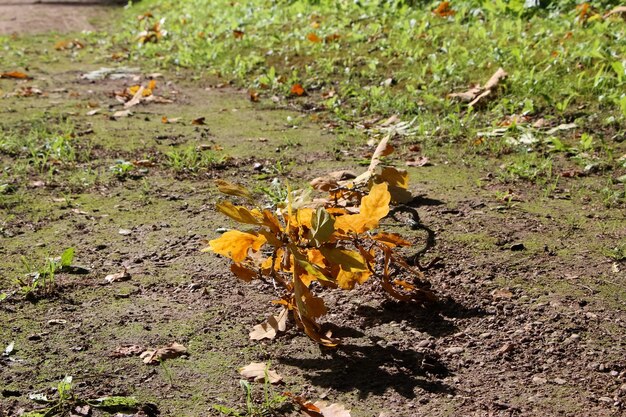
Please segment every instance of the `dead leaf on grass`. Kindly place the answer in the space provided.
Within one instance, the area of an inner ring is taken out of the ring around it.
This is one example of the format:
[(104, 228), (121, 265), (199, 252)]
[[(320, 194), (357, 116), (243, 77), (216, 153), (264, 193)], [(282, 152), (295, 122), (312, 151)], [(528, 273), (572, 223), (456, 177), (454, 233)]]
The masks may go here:
[(274, 371), (270, 370), (266, 363), (252, 363), (248, 365), (239, 369), (239, 373), (245, 378), (252, 379), (256, 382), (261, 382), (265, 381), (266, 377), (268, 382), (272, 384), (276, 384), (282, 380), (282, 378), (279, 374)]
[(350, 410), (348, 410), (341, 404), (334, 403), (330, 404), (324, 401), (317, 401), (314, 403), (301, 396), (296, 396), (288, 392), (284, 394), (301, 407), (301, 416), (306, 417), (351, 417)]
[(108, 275), (104, 278), (107, 283), (111, 283), (120, 281), (124, 281), (128, 280), (132, 277), (125, 266), (123, 270), (117, 273), (112, 274)]
[(453, 93), (448, 95), (449, 98), (456, 98), (464, 102), (469, 102), (467, 106), (475, 106), (482, 100), (493, 93), (503, 79), (504, 80), (508, 75), (502, 68), (499, 68), (491, 77), (484, 86), (477, 85), (469, 89), (468, 91), (459, 93)]
[(32, 78), (25, 73), (18, 71), (9, 71), (11, 72), (6, 72), (0, 73), (0, 78), (25, 79), (30, 79)]
[(61, 40), (55, 43), (54, 48), (57, 50), (61, 50), (80, 49), (84, 48), (85, 44), (80, 41), (76, 39), (72, 39), (74, 40)]
[(626, 14), (626, 6), (618, 6), (613, 9), (605, 14), (603, 17), (605, 19), (613, 15), (618, 14)]
[(173, 124), (178, 122), (182, 119), (180, 117), (174, 118), (168, 118), (167, 116), (163, 116), (161, 120), (162, 123), (165, 124)]
[(431, 165), (428, 157), (422, 156), (418, 156), (416, 157), (406, 161), (406, 165), (408, 166), (415, 167), (421, 167)]
[(144, 350), (140, 346), (136, 345), (126, 345), (124, 346), (118, 346), (115, 351), (110, 354), (110, 356), (116, 358), (134, 356), (139, 354)]
[(306, 95), (306, 92), (301, 84), (295, 84), (291, 87), (290, 92), (291, 94), (297, 96), (302, 96)]
[(192, 125), (205, 125), (205, 117), (199, 117), (197, 118), (192, 120)]
[(143, 86), (139, 86), (139, 87), (132, 98), (124, 104), (124, 108), (126, 108), (127, 109), (140, 103), (141, 99), (143, 98), (144, 88)]
[(121, 111), (116, 111), (112, 116), (114, 119), (126, 117), (130, 116), (132, 114), (130, 110), (119, 110)]
[(288, 309), (284, 308), (277, 316), (272, 315), (264, 322), (253, 327), (253, 329), (249, 335), (251, 340), (274, 339), (278, 332), (283, 332), (286, 328), (286, 323), (288, 315)]
[(92, 110), (86, 113), (87, 116), (92, 116), (100, 112), (101, 110), (101, 108), (97, 108)]
[(187, 353), (186, 347), (181, 344), (175, 342), (171, 344), (171, 345), (153, 350), (147, 350), (143, 352), (140, 356), (145, 364), (158, 364), (163, 361), (167, 359), (171, 359), (176, 358), (183, 355)]

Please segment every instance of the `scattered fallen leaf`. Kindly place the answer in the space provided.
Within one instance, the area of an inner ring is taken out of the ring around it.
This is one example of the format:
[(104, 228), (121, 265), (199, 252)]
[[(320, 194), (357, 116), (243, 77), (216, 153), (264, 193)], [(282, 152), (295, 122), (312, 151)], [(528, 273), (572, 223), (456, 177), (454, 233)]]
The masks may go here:
[(305, 95), (307, 93), (306, 92), (302, 86), (301, 84), (294, 84), (291, 88), (290, 92), (292, 95), (301, 96)]
[(147, 350), (143, 352), (140, 356), (145, 364), (158, 364), (164, 360), (176, 358), (187, 353), (186, 347), (181, 344), (175, 342), (171, 344), (171, 345), (153, 350)]
[(605, 19), (613, 15), (618, 14), (626, 14), (626, 6), (618, 6), (613, 9), (605, 14), (603, 17)]
[(92, 116), (100, 112), (101, 110), (101, 108), (97, 108), (92, 110), (86, 113), (87, 116)]
[(205, 117), (199, 117), (197, 118), (192, 120), (192, 125), (205, 125)]
[(277, 316), (271, 315), (266, 322), (264, 322), (253, 327), (253, 330), (249, 333), (250, 340), (274, 339), (278, 332), (283, 332), (286, 328), (286, 323), (288, 315), (288, 309), (284, 308)]
[(165, 124), (174, 124), (180, 121), (181, 119), (180, 117), (174, 118), (168, 118), (167, 116), (163, 116), (161, 120), (162, 123)]
[(442, 1), (437, 7), (437, 8), (433, 10), (433, 14), (434, 14), (440, 17), (447, 17), (452, 16), (456, 13), (455, 12), (451, 7), (451, 5), (449, 1)]
[(131, 276), (126, 267), (123, 267), (123, 270), (119, 272), (112, 274), (108, 275), (104, 278), (106, 282), (111, 283), (121, 281), (130, 280)]
[(316, 43), (320, 43), (322, 40), (318, 35), (312, 32), (307, 35), (307, 39), (312, 42)]
[(144, 159), (142, 160), (133, 160), (132, 163), (134, 166), (147, 168), (156, 166), (156, 163), (153, 161), (148, 159)]
[(407, 161), (406, 160), (406, 165), (408, 166), (417, 167), (421, 167), (430, 165), (430, 162), (428, 157), (422, 156), (418, 156), (414, 158)]
[(245, 32), (241, 30), (233, 30), (233, 37), (236, 39), (240, 39), (244, 37)]
[(492, 297), (495, 299), (511, 299), (513, 295), (513, 294), (510, 290), (506, 289), (496, 289), (491, 292)]
[(134, 94), (134, 95), (130, 100), (125, 103), (124, 104), (124, 108), (128, 109), (129, 108), (138, 104), (141, 100), (143, 96), (144, 88), (143, 86), (139, 86), (139, 87)]
[(577, 127), (576, 123), (567, 123), (565, 124), (561, 124), (553, 128), (549, 129), (546, 133), (549, 135), (551, 135), (559, 131), (574, 129)]
[(277, 373), (269, 369), (267, 363), (252, 363), (248, 365), (239, 369), (239, 373), (245, 378), (252, 379), (256, 382), (262, 382), (266, 380), (271, 384), (275, 384), (281, 381), (282, 377)]
[(0, 78), (4, 78), (23, 79), (28, 79), (32, 78), (25, 73), (17, 71), (10, 71), (12, 72), (8, 72), (0, 73)]
[(469, 89), (468, 91), (460, 93), (453, 93), (448, 95), (449, 98), (456, 98), (462, 101), (467, 102), (469, 106), (475, 106), (482, 100), (493, 93), (502, 80), (506, 78), (509, 75), (501, 68), (498, 69), (491, 77), (484, 86), (481, 87), (478, 85)]
[(57, 50), (61, 50), (80, 49), (84, 48), (84, 44), (80, 41), (76, 39), (72, 39), (74, 40), (61, 40), (55, 43), (54, 48)]
[(122, 346), (118, 346), (113, 353), (110, 354), (110, 356), (116, 358), (134, 356), (139, 354), (144, 350), (140, 346), (136, 345), (124, 345)]
[(250, 101), (254, 102), (258, 102), (259, 100), (259, 94), (256, 90), (250, 89), (249, 92), (249, 97)]
[(132, 114), (130, 110), (121, 110), (119, 111), (115, 111), (117, 112), (113, 113), (112, 117), (116, 119), (130, 116)]

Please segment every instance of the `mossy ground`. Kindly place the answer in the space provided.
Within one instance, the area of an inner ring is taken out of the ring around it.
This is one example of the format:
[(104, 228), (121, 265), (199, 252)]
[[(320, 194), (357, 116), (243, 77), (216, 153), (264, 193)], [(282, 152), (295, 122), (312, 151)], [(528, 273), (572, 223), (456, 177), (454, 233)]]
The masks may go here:
[[(475, 132), (465, 133), (459, 121), (445, 120), (441, 131), (395, 139), (396, 151), (387, 162), (401, 166), (416, 154), (430, 157), (430, 165), (408, 169), (422, 229), (413, 230), (399, 221), (386, 219), (382, 226), (402, 233), (422, 247), (430, 236), (433, 244), (420, 259), (422, 264), (440, 258), (426, 274), (442, 301), (433, 311), (389, 301), (367, 285), (347, 294), (332, 292), (327, 300), (337, 314), (328, 317), (329, 325), (346, 343), (337, 353), (322, 350), (292, 328), (285, 336), (266, 343), (248, 341), (248, 331), (271, 312), (272, 289), (267, 285), (236, 282), (224, 260), (199, 251), (219, 228), (235, 226), (212, 209), (219, 198), (211, 180), (219, 178), (247, 184), (262, 205), (271, 203), (270, 181), (298, 188), (314, 177), (336, 169), (359, 170), (371, 151), (367, 130), (334, 120), (327, 112), (312, 111), (320, 97), (287, 98), (279, 93), (278, 104), (269, 95), (251, 103), (247, 87), (239, 90), (218, 77), (185, 69), (160, 68), (155, 94), (173, 99), (171, 104), (139, 104), (130, 117), (115, 119), (110, 116), (121, 108), (111, 93), (148, 80), (154, 61), (121, 63), (139, 67), (138, 79), (84, 81), (80, 75), (110, 64), (97, 46), (98, 35), (86, 35), (93, 45), (77, 51), (56, 51), (55, 41), (83, 34), (52, 36), (24, 36), (13, 40), (7, 53), (35, 79), (27, 81), (0, 79), (0, 159), (4, 168), (0, 176), (0, 292), (10, 295), (0, 303), (0, 344), (15, 343), (14, 361), (1, 360), (0, 379), (4, 381), (0, 411), (11, 415), (34, 406), (27, 394), (47, 391), (66, 375), (73, 375), (78, 396), (132, 395), (157, 405), (163, 416), (218, 415), (211, 405), (244, 406), (236, 369), (254, 361), (270, 362), (284, 377), (285, 386), (273, 389), (344, 403), (357, 416), (398, 415), (617, 415), (624, 410), (625, 268), (619, 247), (626, 245), (626, 222), (618, 178), (625, 170), (614, 161), (625, 151), (623, 141), (605, 139), (584, 161), (599, 159), (608, 166), (578, 176), (560, 174), (583, 167), (574, 155), (550, 151), (530, 153), (497, 136), (475, 144)], [(88, 268), (88, 275), (57, 274), (53, 292), (28, 301), (14, 282), (69, 247), (77, 249), (74, 263)], [(186, 345), (191, 355), (155, 366), (144, 365), (138, 357), (111, 358), (120, 345), (161, 346), (175, 341)], [(104, 277), (128, 267), (129, 281), (105, 284)], [(580, 145), (580, 131), (559, 136), (572, 147)], [(28, 86), (39, 88), (43, 94), (12, 95)], [(113, 170), (121, 161), (130, 164), (127, 173)], [(162, 116), (181, 121), (164, 125)], [(198, 117), (205, 117), (204, 125), (191, 124)], [(131, 162), (149, 160), (148, 168)], [(616, 116), (613, 106), (604, 116)]]

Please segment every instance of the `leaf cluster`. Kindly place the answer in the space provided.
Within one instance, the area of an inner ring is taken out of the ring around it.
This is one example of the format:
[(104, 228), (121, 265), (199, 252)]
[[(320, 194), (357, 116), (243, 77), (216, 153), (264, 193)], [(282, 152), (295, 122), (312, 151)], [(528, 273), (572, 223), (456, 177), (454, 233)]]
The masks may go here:
[[(400, 300), (431, 301), (434, 296), (428, 291), (419, 288), (418, 282), (423, 274), (413, 268), (394, 252), (396, 248), (409, 246), (413, 244), (396, 233), (375, 232), (380, 222), (389, 213), (392, 196), (387, 182), (372, 183), (369, 193), (363, 195), (358, 208), (338, 205), (335, 198), (328, 199), (324, 206), (313, 208), (308, 207), (296, 208), (289, 201), (286, 208), (275, 212), (237, 205), (227, 201), (216, 204), (217, 210), (239, 223), (251, 226), (248, 230), (231, 230), (211, 241), (205, 251), (210, 251), (232, 259), (231, 271), (239, 278), (247, 282), (257, 279), (271, 280), (276, 288), (280, 289), (280, 299), (273, 302), (283, 306), (284, 310), (277, 317), (272, 316), (251, 333), (251, 338), (275, 337), (276, 332), (285, 330), (286, 310), (291, 312), (297, 326), (316, 342), (329, 347), (337, 346), (339, 341), (321, 329), (318, 319), (328, 312), (322, 296), (317, 295), (325, 289), (337, 288), (349, 290), (374, 278), (388, 294)], [(250, 192), (243, 187), (220, 180), (217, 185), (221, 192), (253, 201)], [(402, 270), (413, 275), (412, 282), (398, 278)]]

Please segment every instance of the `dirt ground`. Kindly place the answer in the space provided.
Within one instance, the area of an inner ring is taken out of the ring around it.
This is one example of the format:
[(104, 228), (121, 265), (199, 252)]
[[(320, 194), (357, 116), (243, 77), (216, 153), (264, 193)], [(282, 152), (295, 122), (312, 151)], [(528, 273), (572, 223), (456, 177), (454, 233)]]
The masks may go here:
[(8, 0), (0, 2), (0, 35), (55, 32), (61, 33), (66, 32), (79, 32), (84, 30), (91, 31), (95, 29), (94, 22), (106, 15), (108, 7), (121, 4), (119, 2), (103, 0), (45, 1), (23, 0)]
[[(1, 152), (0, 159), (14, 186), (0, 206), (0, 290), (12, 295), (0, 304), (0, 346), (15, 342), (14, 353), (0, 357), (0, 415), (15, 416), (36, 406), (27, 396), (34, 393), (54, 394), (53, 386), (66, 375), (74, 376), (76, 395), (83, 399), (128, 394), (157, 407), (162, 416), (218, 416), (212, 405), (244, 406), (237, 369), (251, 362), (267, 362), (283, 376), (284, 384), (273, 389), (340, 403), (353, 410), (351, 416), (618, 416), (626, 414), (626, 263), (609, 258), (605, 251), (626, 240), (624, 207), (608, 208), (588, 193), (603, 179), (595, 176), (565, 180), (550, 197), (532, 183), (515, 187), (513, 201), (503, 202), (495, 196), (512, 189), (493, 175), (497, 160), (480, 169), (463, 163), (463, 155), (446, 147), (432, 152), (430, 166), (408, 168), (414, 200), (408, 205), (417, 211), (420, 219), (386, 218), (381, 227), (404, 234), (417, 244), (405, 254), (417, 256), (423, 266), (438, 258), (425, 273), (440, 301), (427, 307), (392, 301), (371, 284), (327, 295), (330, 313), (325, 326), (344, 342), (337, 351), (321, 349), (291, 326), (286, 334), (266, 343), (249, 341), (248, 331), (274, 311), (272, 286), (259, 282), (246, 284), (233, 278), (226, 260), (199, 250), (232, 223), (213, 210), (219, 197), (211, 180), (217, 178), (246, 183), (263, 200), (259, 188), (274, 179), (299, 185), (335, 169), (364, 170), (356, 162), (372, 151), (361, 141), (334, 131), (315, 115), (296, 112), (286, 103), (251, 103), (246, 92), (215, 84), (214, 80), (187, 81), (185, 75), (165, 74), (157, 79), (159, 95), (172, 99), (173, 103), (138, 105), (130, 117), (111, 117), (121, 106), (110, 93), (149, 79), (145, 70), (125, 78), (88, 81), (82, 75), (102, 65), (72, 63), (70, 53), (61, 52), (53, 68), (42, 64), (32, 67), (33, 80), (1, 80), (0, 125), (3, 130), (26, 133), (38, 122), (52, 129), (70, 123), (79, 157), (73, 164), (59, 164), (47, 171), (12, 172), (10, 168), (22, 156)], [(23, 276), (22, 255), (35, 264), (48, 256), (58, 256), (67, 246), (76, 248), (75, 263), (87, 269), (84, 275), (59, 273), (54, 293), (30, 302), (15, 294), (14, 277)], [(195, 172), (177, 171), (166, 163), (168, 152), (202, 146), (225, 158)], [(137, 346), (140, 351), (174, 342), (185, 344), (190, 355), (154, 366), (145, 365), (136, 354), (119, 355), (120, 347)], [(152, 160), (154, 164), (122, 179), (109, 169), (121, 160)], [(396, 138), (393, 162), (401, 166), (411, 153), (405, 138)], [(85, 24), (98, 9), (84, 6), (63, 27)], [(127, 268), (131, 279), (107, 284), (103, 277)], [(33, 86), (42, 93), (12, 94)], [(182, 118), (178, 123), (164, 124), (161, 117)], [(190, 124), (197, 117), (205, 117), (205, 125)], [(66, 6), (50, 6), (62, 14)], [(62, 26), (36, 28), (62, 30)]]

